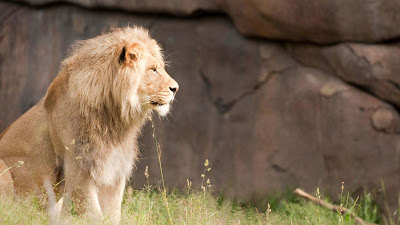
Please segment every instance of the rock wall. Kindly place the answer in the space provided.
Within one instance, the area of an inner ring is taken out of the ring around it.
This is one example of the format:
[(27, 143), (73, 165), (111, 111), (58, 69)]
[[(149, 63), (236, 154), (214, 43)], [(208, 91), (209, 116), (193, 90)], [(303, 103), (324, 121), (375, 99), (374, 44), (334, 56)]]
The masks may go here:
[[(184, 16), (204, 12), (222, 12), (230, 16), (241, 33), (252, 36), (295, 41), (308, 41), (320, 43), (329, 43), (345, 41), (357, 41), (374, 42), (394, 39), (400, 36), (400, 32), (398, 28), (400, 24), (400, 2), (391, 0), (308, 0), (221, 0), (169, 0), (165, 1), (153, 0), (122, 0), (118, 1), (110, 0), (64, 0), (67, 2), (91, 8), (104, 8), (138, 12), (155, 13), (164, 13)], [(10, 0), (17, 2), (23, 2), (38, 6), (61, 2), (57, 0)]]
[[(306, 3), (293, 0), (277, 1), (237, 1), (233, 0), (171, 1), (91, 1), (71, 0), (72, 3), (92, 8), (88, 9), (72, 5), (43, 0), (29, 0), (23, 3), (0, 2), (0, 87), (0, 131), (32, 106), (44, 95), (48, 86), (57, 73), (60, 61), (65, 57), (68, 47), (76, 40), (92, 37), (113, 27), (134, 24), (145, 26), (164, 47), (167, 61), (171, 61), (171, 67), (166, 69), (181, 85), (171, 115), (164, 119), (154, 118), (157, 135), (162, 148), (164, 178), (170, 187), (186, 186), (186, 179), (192, 180), (195, 185), (200, 185), (206, 157), (210, 160), (212, 169), (209, 176), (216, 190), (244, 201), (257, 200), (288, 187), (300, 187), (312, 192), (317, 186), (337, 197), (343, 180), (348, 191), (356, 192), (366, 188), (372, 191), (379, 189), (383, 179), (390, 202), (395, 203), (400, 186), (400, 118), (397, 110), (400, 106), (399, 46), (396, 41), (371, 44), (365, 43), (397, 38), (399, 34), (399, 4), (392, 1), (310, 1)], [(143, 174), (145, 166), (149, 166), (150, 182), (155, 185), (160, 178), (154, 141), (149, 124), (144, 130), (140, 143), (142, 156), (132, 179), (132, 185), (141, 189), (147, 181)], [(232, 17), (234, 24), (224, 15), (202, 13), (198, 17), (199, 10), (228, 13)], [(236, 26), (243, 34), (283, 40), (249, 39), (238, 33)], [(138, 12), (171, 13), (188, 18)], [(347, 40), (360, 41), (353, 44)], [(292, 41), (309, 41), (304, 43)]]

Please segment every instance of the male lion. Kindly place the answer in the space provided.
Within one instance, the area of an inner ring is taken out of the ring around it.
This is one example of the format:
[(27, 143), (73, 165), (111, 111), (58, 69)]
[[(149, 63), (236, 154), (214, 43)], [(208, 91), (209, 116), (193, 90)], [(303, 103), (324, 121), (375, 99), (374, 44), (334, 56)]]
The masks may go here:
[(92, 218), (100, 219), (107, 216), (115, 223), (119, 223), (121, 216), (121, 205), (126, 179), (130, 176), (133, 165), (138, 155), (137, 138), (141, 128), (153, 109), (162, 117), (167, 114), (179, 86), (165, 71), (163, 58), (160, 47), (155, 40), (150, 37), (147, 30), (137, 27), (128, 27), (121, 29), (115, 29), (110, 32), (88, 40), (78, 42), (74, 45), (70, 56), (63, 61), (58, 75), (51, 84), (45, 96), (34, 106), (0, 134), (0, 166), (3, 162), (9, 167), (18, 164), (0, 177), (12, 177), (11, 190), (13, 184), (16, 193), (32, 192), (39, 196), (45, 191), (49, 198), (50, 207), (55, 198), (55, 193), (64, 199), (62, 204), (65, 208), (71, 201), (78, 213), (86, 213)]

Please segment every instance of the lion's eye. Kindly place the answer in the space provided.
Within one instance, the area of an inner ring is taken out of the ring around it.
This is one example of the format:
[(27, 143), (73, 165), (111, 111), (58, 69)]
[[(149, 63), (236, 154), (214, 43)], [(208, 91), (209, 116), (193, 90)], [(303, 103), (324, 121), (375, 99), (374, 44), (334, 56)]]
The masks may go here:
[(157, 73), (157, 69), (154, 67), (155, 68), (151, 68), (151, 69), (153, 73)]

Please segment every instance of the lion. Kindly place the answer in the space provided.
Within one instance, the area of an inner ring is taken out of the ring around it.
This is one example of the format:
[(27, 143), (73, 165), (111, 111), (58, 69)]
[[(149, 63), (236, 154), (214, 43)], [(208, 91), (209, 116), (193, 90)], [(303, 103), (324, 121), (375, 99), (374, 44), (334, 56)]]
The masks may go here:
[[(4, 163), (9, 167), (24, 162), (18, 167), (13, 167), (2, 175), (0, 179), (12, 177), (13, 182), (5, 181), (17, 194), (30, 193), (37, 195), (47, 194), (49, 207), (70, 207), (71, 201), (77, 212), (99, 220), (107, 216), (115, 223), (119, 223), (121, 218), (121, 205), (126, 182), (138, 157), (137, 139), (142, 127), (154, 110), (161, 116), (168, 114), (172, 102), (179, 88), (178, 83), (166, 73), (161, 47), (149, 34), (147, 29), (138, 27), (115, 28), (106, 33), (91, 39), (75, 42), (68, 56), (62, 63), (58, 74), (50, 85), (45, 96), (34, 106), (0, 134), (0, 168), (5, 168)], [(51, 203), (57, 196), (59, 200), (56, 205)]]

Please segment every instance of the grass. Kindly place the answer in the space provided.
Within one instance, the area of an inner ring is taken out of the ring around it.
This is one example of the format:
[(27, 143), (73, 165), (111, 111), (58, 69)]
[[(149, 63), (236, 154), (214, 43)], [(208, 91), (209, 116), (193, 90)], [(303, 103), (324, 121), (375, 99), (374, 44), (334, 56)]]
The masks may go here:
[[(200, 224), (204, 225), (225, 224), (307, 224), (315, 225), (326, 224), (350, 225), (355, 223), (350, 213), (354, 212), (366, 222), (381, 222), (378, 209), (370, 194), (366, 193), (360, 198), (354, 200), (348, 195), (343, 194), (343, 183), (339, 204), (351, 210), (348, 214), (328, 210), (294, 195), (291, 191), (282, 193), (264, 200), (266, 210), (260, 211), (251, 204), (243, 204), (225, 197), (212, 195), (212, 186), (207, 177), (211, 169), (208, 160), (205, 161), (201, 184), (194, 188), (191, 181), (187, 180), (186, 190), (176, 190), (168, 191), (162, 183), (155, 187), (148, 184), (142, 190), (133, 190), (130, 186), (126, 189), (122, 206), (122, 219), (121, 224)], [(14, 199), (0, 199), (0, 224), (48, 224), (48, 219), (45, 211), (41, 206), (40, 200), (34, 197), (20, 198), (15, 197)], [(91, 224), (85, 217), (71, 213), (62, 218), (63, 224)], [(318, 199), (322, 197), (318, 188), (315, 195)], [(148, 178), (148, 167), (143, 174)], [(101, 224), (109, 224), (106, 218)], [(391, 225), (396, 223), (385, 223)]]
[[(269, 206), (265, 212), (259, 212), (255, 207), (250, 204), (239, 204), (231, 200), (227, 200), (221, 197), (216, 197), (210, 194), (211, 190), (203, 191), (199, 186), (198, 190), (189, 189), (184, 193), (173, 190), (164, 195), (164, 190), (161, 188), (155, 188), (147, 187), (141, 190), (133, 190), (129, 187), (125, 194), (122, 210), (122, 224), (214, 224), (316, 224), (354, 224), (354, 221), (349, 214), (341, 214), (322, 208), (317, 205), (299, 198), (294, 198), (289, 201), (285, 199), (280, 200), (272, 209)], [(27, 198), (17, 198), (12, 200), (2, 199), (0, 202), (0, 224), (48, 224), (47, 214), (41, 207), (37, 199), (33, 197)], [(379, 222), (379, 218), (377, 208), (372, 202), (370, 198), (364, 196), (363, 201), (358, 203), (348, 198), (344, 198), (350, 206), (356, 212), (358, 216), (369, 222)], [(82, 217), (70, 214), (63, 219), (66, 224), (90, 224)], [(108, 224), (106, 219), (102, 224)]]

